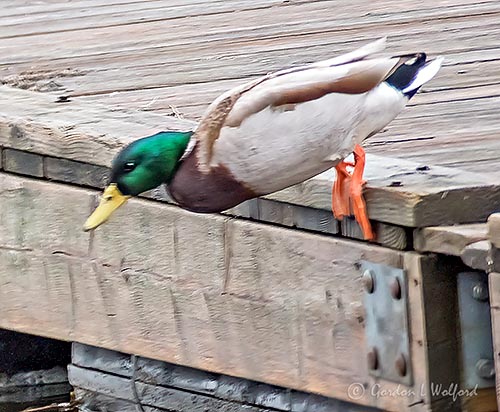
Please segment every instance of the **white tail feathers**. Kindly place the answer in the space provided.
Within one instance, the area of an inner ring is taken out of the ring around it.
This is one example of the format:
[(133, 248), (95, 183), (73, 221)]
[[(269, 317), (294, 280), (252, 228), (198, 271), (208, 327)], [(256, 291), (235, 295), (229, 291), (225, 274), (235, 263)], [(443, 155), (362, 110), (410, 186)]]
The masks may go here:
[(418, 72), (414, 79), (406, 88), (402, 90), (403, 93), (407, 93), (413, 90), (417, 89), (430, 80), (437, 74), (444, 60), (444, 58), (440, 56), (434, 60), (428, 63), (422, 68)]
[(339, 65), (360, 60), (365, 58), (373, 54), (383, 51), (386, 47), (387, 37), (384, 37), (373, 42), (367, 44), (358, 49), (346, 54), (342, 55), (326, 60), (315, 63), (313, 66), (318, 67), (327, 67)]

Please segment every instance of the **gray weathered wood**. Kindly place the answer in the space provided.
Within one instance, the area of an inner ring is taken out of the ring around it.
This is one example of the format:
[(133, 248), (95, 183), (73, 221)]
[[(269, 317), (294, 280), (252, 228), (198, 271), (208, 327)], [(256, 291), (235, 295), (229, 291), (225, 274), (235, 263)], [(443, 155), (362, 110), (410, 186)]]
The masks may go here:
[[(113, 412), (117, 411), (124, 412), (138, 412), (138, 408), (137, 403), (104, 395), (100, 393), (76, 387), (75, 386), (74, 391), (76, 397), (81, 403), (80, 408), (90, 412)], [(146, 412), (170, 412), (172, 411), (156, 407), (151, 407), (143, 404), (143, 410)]]
[[(50, 97), (0, 86), (0, 97), (10, 103), (0, 114), (0, 144), (6, 147), (105, 166), (109, 166), (113, 157), (123, 145), (131, 140), (164, 128), (183, 129), (194, 127), (193, 123), (171, 118), (168, 122), (161, 116), (146, 113), (134, 114), (118, 111), (110, 111), (100, 106), (75, 103), (56, 104)], [(366, 176), (369, 183), (366, 192), (369, 215), (375, 220), (409, 227), (462, 223), (484, 219), (500, 205), (500, 186), (497, 179), (486, 175), (433, 166), (428, 170), (416, 170), (422, 164), (372, 155), (368, 156)], [(330, 210), (332, 181), (334, 176), (333, 171), (325, 173), (298, 185), (265, 197), (274, 200), (319, 209)], [(459, 202), (462, 208), (451, 207)], [(396, 181), (397, 187), (390, 186)]]
[(490, 241), (495, 247), (500, 248), (500, 213), (495, 213), (488, 217), (488, 237)]
[(430, 227), (418, 229), (414, 231), (414, 249), (421, 252), (433, 252), (456, 256), (461, 256), (465, 247), (473, 243), (485, 240), (487, 239), (487, 226), (484, 224), (474, 224), (450, 226)]
[[(285, 388), (268, 385), (257, 382), (187, 368), (150, 359), (138, 358), (135, 374), (137, 381), (150, 385), (173, 388), (199, 396), (194, 396), (197, 402), (202, 402), (203, 397), (207, 396), (230, 403), (235, 407), (245, 404), (254, 407), (286, 411), (353, 411), (366, 411), (371, 409), (312, 394), (293, 391)], [(72, 363), (81, 369), (81, 375), (85, 375), (85, 369), (130, 379), (133, 373), (130, 356), (125, 354), (75, 343), (73, 347)], [(81, 381), (75, 380), (73, 384), (81, 385)], [(94, 388), (98, 392), (102, 391), (98, 388)]]
[[(407, 272), (409, 305), (411, 316), (410, 320), (412, 364), (414, 369), (415, 378), (415, 387), (421, 388), (421, 401), (434, 407), (430, 410), (455, 411), (460, 411), (460, 400), (432, 390), (432, 386), (442, 384), (444, 388), (459, 381), (459, 368), (458, 363), (456, 310), (455, 306), (456, 296), (455, 278), (458, 268), (454, 260), (438, 259), (436, 255), (424, 256), (411, 252), (405, 254), (405, 268)], [(418, 308), (425, 308), (425, 310), (414, 312)]]
[[(368, 155), (365, 177), (368, 182), (365, 196), (367, 201), (368, 213), (373, 219), (403, 226), (415, 227), (432, 226), (438, 221), (442, 224), (468, 223), (484, 220), (490, 215), (481, 211), (485, 209), (492, 211), (496, 209), (500, 201), (500, 192), (494, 182), (487, 183), (488, 178), (484, 175), (436, 166), (431, 167), (427, 170), (420, 170), (423, 164), (404, 160)], [(329, 209), (331, 200), (330, 190), (335, 173), (328, 171), (303, 183), (264, 197), (276, 200), (324, 209)], [(460, 209), (454, 206), (460, 204)]]
[(386, 0), (375, 2), (357, 1), (261, 0), (250, 3), (240, 0), (221, 2), (197, 1), (127, 1), (93, 5), (80, 1), (65, 6), (58, 2), (48, 2), (42, 6), (13, 0), (1, 12), (0, 51), (5, 58), (0, 63), (0, 80), (4, 83), (49, 93), (71, 95), (73, 100), (107, 104), (116, 109), (123, 108), (173, 114), (172, 107), (191, 118), (199, 118), (208, 103), (221, 92), (252, 77), (283, 67), (297, 65), (345, 52), (373, 39), (373, 32), (389, 36), (389, 53), (423, 50), (431, 56), (442, 54), (447, 58), (441, 72), (413, 98), (408, 108), (385, 130), (373, 137), (369, 149), (371, 153), (420, 161), (431, 166), (438, 165), (498, 175), (496, 165), (500, 148), (494, 144), (499, 131), (497, 117), (500, 55), (498, 19), (500, 15), (498, 1), (448, 0), (443, 8), (428, 0), (419, 2)]
[[(15, 403), (20, 404), (37, 401), (41, 401), (48, 398), (68, 395), (71, 388), (68, 382), (68, 378), (66, 368), (61, 366), (43, 370), (17, 372), (13, 374), (0, 373), (0, 411), (5, 403)], [(15, 356), (23, 356), (20, 353)]]
[[(403, 253), (340, 239), (216, 216), (196, 215), (165, 204), (137, 199), (119, 210), (113, 219), (91, 235), (79, 229), (93, 203), (94, 192), (63, 185), (4, 175), (0, 181), (0, 237), (1, 327), (85, 343), (174, 363), (316, 393), (349, 401), (347, 389), (353, 381), (376, 383), (367, 372), (363, 327), (362, 280), (356, 265), (360, 258), (403, 268)], [(408, 402), (407, 398), (389, 397), (377, 398), (366, 394), (358, 403), (396, 411)], [(418, 289), (416, 298), (410, 302), (412, 316), (425, 317)], [(412, 326), (412, 331), (425, 339), (425, 324)], [(412, 354), (427, 350), (427, 345), (415, 343)], [(383, 387), (395, 389), (397, 384), (380, 382)], [(420, 375), (418, 382), (425, 382), (425, 376)]]
[[(136, 387), (141, 404), (154, 408), (156, 407), (170, 411), (177, 411), (204, 412), (208, 410), (214, 410), (225, 412), (233, 412), (236, 405), (214, 398), (206, 396), (198, 396), (188, 392), (182, 391), (172, 388), (152, 385), (141, 382), (136, 382)], [(97, 371), (89, 370), (70, 365), (68, 368), (70, 381), (72, 385), (88, 391), (96, 392), (103, 395), (134, 403), (135, 401), (131, 387), (131, 380)], [(248, 412), (265, 412), (270, 410), (267, 408), (249, 407)]]
[(489, 241), (484, 240), (469, 244), (463, 249), (460, 255), (461, 259), (465, 264), (473, 269), (476, 269), (485, 271), (489, 271), (491, 267), (490, 259), (491, 245)]
[[(375, 243), (379, 244), (383, 246), (400, 250), (405, 250), (408, 244), (407, 237), (407, 229), (403, 227), (381, 222), (373, 222), (372, 227), (375, 234)], [(340, 222), (340, 230), (342, 235), (346, 237), (360, 240), (364, 240), (364, 236), (359, 225), (354, 218), (346, 217)]]
[(10, 172), (38, 177), (43, 177), (44, 172), (43, 169), (43, 159), (35, 154), (11, 149), (6, 149), (2, 153), (3, 160), (3, 169)]
[[(176, 412), (188, 411), (190, 412), (218, 410), (226, 412), (269, 412), (273, 411), (308, 412), (375, 412), (379, 410), (340, 401), (307, 394), (295, 393), (287, 391), (287, 403), (278, 405), (272, 395), (269, 396), (269, 402), (274, 403), (274, 407), (268, 408), (251, 404), (254, 402), (249, 399), (242, 402), (231, 402), (190, 392), (181, 391), (171, 387), (158, 386), (142, 382), (136, 381), (139, 398), (145, 410), (165, 410)], [(90, 406), (92, 411), (100, 411), (103, 405), (109, 405), (113, 410), (126, 411), (136, 411), (135, 400), (130, 389), (131, 385), (130, 379), (93, 370), (85, 369), (70, 364), (69, 370), (71, 382), (78, 388), (76, 393), (82, 400), (84, 405)]]
[(339, 232), (338, 223), (335, 219), (331, 211), (310, 208), (297, 205), (284, 203), (267, 199), (258, 198), (252, 199), (226, 211), (225, 214), (287, 226), (296, 227), (302, 229), (331, 234), (336, 234)]
[(496, 380), (496, 390), (498, 407), (500, 408), (500, 381), (497, 376), (500, 376), (500, 273), (494, 272), (489, 274), (489, 290), (492, 324), (492, 332), (494, 348), (494, 359), (497, 379)]

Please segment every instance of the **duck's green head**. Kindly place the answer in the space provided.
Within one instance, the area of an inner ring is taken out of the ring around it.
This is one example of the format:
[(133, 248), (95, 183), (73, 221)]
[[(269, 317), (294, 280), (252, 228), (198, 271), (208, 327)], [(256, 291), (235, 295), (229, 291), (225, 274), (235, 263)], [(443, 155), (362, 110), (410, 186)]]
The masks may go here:
[(188, 145), (192, 132), (163, 132), (137, 140), (125, 147), (113, 160), (109, 185), (104, 192), (99, 205), (85, 223), (84, 230), (94, 229), (107, 220), (114, 211), (128, 200), (131, 196), (135, 196), (159, 186), (163, 183), (169, 183), (175, 174), (180, 160)]

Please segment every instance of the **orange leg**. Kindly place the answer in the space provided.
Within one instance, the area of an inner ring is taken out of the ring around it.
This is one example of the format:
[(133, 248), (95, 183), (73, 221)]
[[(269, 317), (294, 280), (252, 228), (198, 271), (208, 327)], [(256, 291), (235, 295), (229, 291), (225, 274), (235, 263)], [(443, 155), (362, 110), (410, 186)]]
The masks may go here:
[(360, 226), (366, 240), (374, 240), (375, 237), (373, 232), (367, 215), (366, 206), (362, 193), (362, 188), (364, 183), (363, 176), (365, 165), (365, 153), (363, 149), (360, 145), (356, 145), (354, 149), (355, 166), (352, 176), (351, 188), (350, 189), (354, 215), (356, 220)]
[(353, 163), (343, 161), (335, 166), (336, 172), (336, 178), (332, 190), (332, 210), (336, 219), (342, 220), (344, 216), (350, 215), (349, 187), (351, 172), (347, 171), (347, 167), (354, 167)]
[[(337, 174), (332, 191), (332, 211), (337, 219), (342, 220), (344, 216), (351, 216), (351, 203), (352, 205), (352, 210), (356, 220), (360, 226), (366, 240), (374, 240), (375, 237), (373, 232), (367, 215), (366, 206), (362, 194), (362, 189), (364, 182), (363, 175), (365, 164), (365, 153), (360, 145), (356, 145), (354, 149), (354, 163), (344, 161), (335, 166)], [(352, 174), (347, 168), (353, 168)]]

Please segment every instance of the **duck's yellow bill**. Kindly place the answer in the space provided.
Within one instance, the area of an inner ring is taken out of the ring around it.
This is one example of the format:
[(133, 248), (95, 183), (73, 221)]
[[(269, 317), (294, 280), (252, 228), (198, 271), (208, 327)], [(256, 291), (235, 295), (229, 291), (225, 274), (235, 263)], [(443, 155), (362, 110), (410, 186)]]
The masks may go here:
[(107, 220), (113, 212), (128, 200), (130, 196), (124, 196), (120, 191), (115, 183), (111, 183), (105, 190), (102, 196), (100, 203), (85, 223), (83, 228), (85, 232), (96, 228)]

